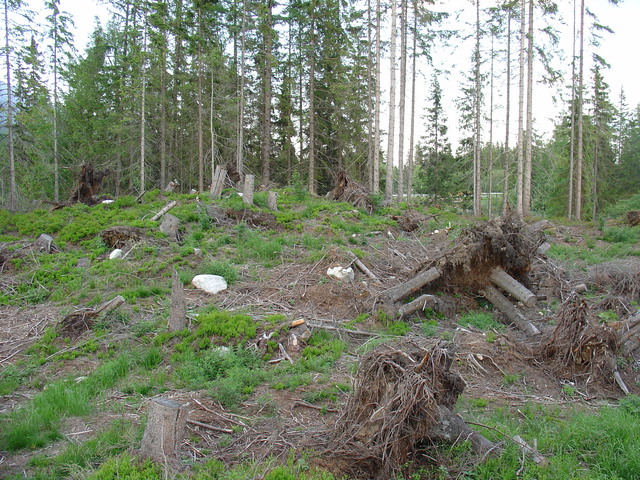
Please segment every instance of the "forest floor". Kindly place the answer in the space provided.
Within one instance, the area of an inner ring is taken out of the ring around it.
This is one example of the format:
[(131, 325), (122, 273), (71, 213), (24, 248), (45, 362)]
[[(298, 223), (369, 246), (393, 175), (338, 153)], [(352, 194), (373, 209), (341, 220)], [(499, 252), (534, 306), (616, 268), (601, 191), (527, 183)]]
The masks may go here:
[[(158, 195), (142, 205), (67, 207), (66, 219), (56, 224), (59, 213), (44, 213), (59, 230), (47, 230), (46, 223), (28, 228), (15, 219), (6, 225), (1, 247), (3, 303), (0, 307), (0, 427), (0, 478), (117, 478), (104, 473), (109, 460), (138, 452), (150, 399), (159, 396), (189, 405), (188, 418), (214, 428), (189, 423), (178, 453), (179, 468), (163, 472), (167, 476), (193, 478), (331, 478), (325, 475), (371, 478), (378, 472), (350, 470), (338, 461), (332, 464), (331, 445), (324, 445), (342, 420), (363, 356), (381, 346), (410, 341), (427, 350), (437, 344), (452, 354), (452, 369), (466, 384), (455, 410), (493, 442), (508, 445), (510, 436), (497, 433), (502, 427), (518, 433), (554, 410), (554, 423), (576, 409), (596, 414), (601, 408), (615, 407), (625, 394), (612, 375), (613, 367), (633, 396), (640, 393), (640, 363), (633, 355), (589, 343), (588, 359), (560, 366), (545, 354), (577, 284), (587, 288), (579, 297), (586, 307), (587, 324), (614, 331), (638, 314), (640, 295), (640, 246), (638, 230), (613, 219), (600, 228), (584, 223), (563, 224), (549, 221), (528, 236), (536, 247), (545, 240), (552, 248), (547, 252), (532, 251), (523, 282), (540, 299), (531, 307), (512, 301), (522, 316), (542, 333), (536, 336), (516, 329), (468, 282), (459, 283), (446, 275), (411, 295), (431, 294), (438, 303), (399, 320), (383, 309), (384, 292), (405, 282), (452, 251), (468, 231), (482, 228), (476, 219), (432, 208), (390, 209), (371, 216), (345, 204), (312, 199), (312, 206), (291, 200), (275, 216), (261, 208), (246, 210), (233, 199), (211, 212), (194, 196), (175, 196), (181, 207), (172, 212), (182, 221), (182, 241), (176, 244), (154, 233), (157, 223), (146, 220), (147, 212), (158, 211), (166, 199)], [(490, 478), (497, 473), (471, 473), (483, 461), (469, 451), (440, 445), (417, 445), (395, 474), (399, 478)], [(119, 293), (127, 302), (70, 338), (61, 333), (61, 320), (78, 309), (95, 307)], [(146, 228), (146, 236), (124, 246), (130, 257), (109, 261), (110, 250), (95, 233), (114, 224)], [(166, 331), (171, 301), (170, 276), (174, 268), (180, 273), (187, 307), (188, 328), (176, 334)], [(188, 284), (195, 273), (218, 273), (229, 280), (229, 289), (212, 296)], [(32, 247), (38, 233), (51, 233), (59, 251), (47, 255)], [(82, 229), (83, 215), (109, 217), (91, 233), (73, 234), (68, 228)], [(355, 279), (342, 281), (326, 273), (332, 266), (353, 267)], [(289, 323), (302, 318), (312, 337), (292, 338)], [(203, 329), (210, 315), (213, 322), (239, 322), (232, 332)], [(539, 475), (539, 467), (519, 458), (523, 479)], [(578, 458), (578, 465), (595, 478), (600, 467)], [(495, 412), (511, 418), (509, 426), (496, 427)], [(124, 371), (101, 373), (126, 357)], [(365, 275), (352, 261), (358, 257), (373, 276)], [(285, 465), (290, 476), (276, 476), (278, 465)], [(561, 458), (542, 442), (542, 454)], [(420, 213), (408, 232), (403, 221)], [(131, 216), (118, 216), (118, 209), (131, 212)], [(242, 315), (251, 319), (248, 327), (241, 320)]]

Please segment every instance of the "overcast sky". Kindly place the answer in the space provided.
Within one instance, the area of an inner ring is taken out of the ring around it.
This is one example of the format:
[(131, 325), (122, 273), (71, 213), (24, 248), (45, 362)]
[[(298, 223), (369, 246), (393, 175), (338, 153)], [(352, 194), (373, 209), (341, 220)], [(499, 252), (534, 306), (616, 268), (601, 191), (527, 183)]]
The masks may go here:
[[(623, 86), (629, 106), (634, 109), (640, 102), (640, 63), (637, 59), (640, 46), (640, 0), (625, 0), (618, 6), (611, 5), (608, 0), (587, 0), (587, 7), (598, 16), (600, 22), (614, 29), (615, 34), (606, 34), (597, 51), (612, 67), (604, 72), (605, 80), (610, 86), (611, 100), (617, 105), (621, 86)], [(454, 106), (455, 97), (459, 95), (461, 83), (470, 70), (469, 61), (472, 46), (459, 42), (455, 46), (434, 53), (435, 67), (452, 70), (449, 75), (441, 77), (440, 81), (443, 88), (449, 119), (450, 139), (455, 145), (459, 137), (457, 126), (457, 113)], [(108, 7), (95, 0), (61, 0), (61, 9), (70, 13), (75, 21), (75, 37), (78, 50), (83, 51), (95, 25), (96, 17), (103, 23), (109, 18)], [(534, 115), (536, 131), (549, 134), (554, 122), (565, 105), (554, 104), (553, 99), (560, 86), (547, 89), (536, 85)], [(565, 52), (564, 63), (555, 65), (564, 69), (565, 78), (569, 79), (571, 68), (571, 44), (573, 1), (559, 0), (560, 16), (564, 23), (562, 28), (560, 48)], [(456, 23), (475, 20), (475, 10), (470, 0), (441, 0), (432, 8), (448, 11), (463, 11)], [(428, 85), (424, 83), (419, 88), (417, 111), (421, 114), (426, 106)], [(590, 64), (592, 48), (587, 46), (585, 73), (588, 81), (591, 77)], [(421, 74), (427, 80), (431, 78), (432, 67), (425, 64), (418, 67)], [(496, 104), (504, 103), (504, 86), (497, 85)], [(499, 120), (505, 114), (498, 111), (495, 117), (497, 130), (504, 128), (504, 123)], [(390, 69), (383, 66), (383, 87), (389, 84), (388, 73)], [(481, 7), (491, 5), (496, 2), (481, 0)], [(41, 0), (30, 0), (34, 8), (41, 4)], [(501, 138), (497, 131), (493, 138)], [(382, 125), (386, 128), (384, 119)]]

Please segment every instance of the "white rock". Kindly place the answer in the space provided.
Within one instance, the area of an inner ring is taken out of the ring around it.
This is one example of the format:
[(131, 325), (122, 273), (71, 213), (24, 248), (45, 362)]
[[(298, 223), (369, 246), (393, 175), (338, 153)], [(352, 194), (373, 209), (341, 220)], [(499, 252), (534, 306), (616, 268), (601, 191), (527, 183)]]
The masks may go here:
[(346, 268), (339, 266), (331, 268), (327, 269), (327, 275), (335, 277), (339, 279), (344, 280), (353, 281), (355, 276), (352, 268), (350, 267)]
[(110, 253), (109, 258), (112, 259), (120, 259), (124, 258), (124, 251), (121, 249), (115, 249)]
[(114, 200), (110, 199), (106, 199), (101, 202), (103, 204), (109, 204), (114, 203)]
[(439, 234), (439, 229), (438, 231), (437, 229), (433, 231), (433, 234)]
[(193, 279), (191, 283), (196, 287), (206, 292), (214, 294), (222, 291), (227, 289), (228, 287), (226, 280), (222, 276), (214, 275), (196, 275)]

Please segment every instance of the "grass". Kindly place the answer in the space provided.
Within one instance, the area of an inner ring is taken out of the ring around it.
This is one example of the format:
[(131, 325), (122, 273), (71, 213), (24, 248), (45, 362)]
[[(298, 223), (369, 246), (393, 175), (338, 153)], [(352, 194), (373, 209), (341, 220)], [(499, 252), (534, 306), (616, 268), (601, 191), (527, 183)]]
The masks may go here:
[(491, 313), (487, 312), (477, 311), (475, 312), (469, 312), (461, 315), (457, 323), (462, 326), (473, 327), (482, 331), (499, 330), (504, 330), (504, 325), (496, 321)]

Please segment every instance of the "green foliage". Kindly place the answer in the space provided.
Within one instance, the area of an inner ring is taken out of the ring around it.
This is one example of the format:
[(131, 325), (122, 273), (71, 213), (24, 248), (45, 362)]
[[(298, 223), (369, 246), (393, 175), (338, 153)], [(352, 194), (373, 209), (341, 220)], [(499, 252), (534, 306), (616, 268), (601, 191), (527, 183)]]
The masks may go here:
[(603, 231), (603, 240), (612, 243), (622, 243), (633, 244), (640, 241), (640, 227), (627, 227), (617, 227), (605, 228)]
[(128, 455), (125, 454), (119, 457), (110, 458), (94, 473), (89, 476), (86, 480), (109, 480), (116, 479), (137, 480), (156, 480), (162, 477), (162, 469), (149, 460), (140, 461)]
[(390, 335), (398, 336), (402, 336), (406, 334), (411, 330), (411, 326), (407, 323), (402, 321), (393, 321), (388, 324), (386, 329), (386, 333)]
[(498, 330), (504, 329), (504, 326), (495, 320), (492, 314), (487, 312), (478, 311), (476, 312), (469, 312), (460, 316), (458, 324), (462, 326), (471, 326), (483, 331), (488, 331), (493, 329)]
[(438, 327), (438, 322), (435, 320), (428, 320), (424, 322), (420, 326), (422, 334), (427, 337), (433, 337), (437, 335)]
[(243, 339), (255, 337), (257, 329), (256, 325), (252, 318), (247, 315), (235, 314), (228, 312), (219, 311), (201, 315), (198, 318), (198, 325), (195, 334), (196, 337), (209, 337), (213, 335), (217, 336), (226, 341), (233, 340), (241, 341)]
[(606, 248), (596, 248), (590, 249), (572, 245), (557, 244), (553, 244), (546, 254), (551, 258), (575, 264), (593, 265), (606, 262), (618, 258), (624, 258), (630, 256), (636, 256), (640, 255), (640, 251), (634, 245), (622, 243), (614, 243)]

